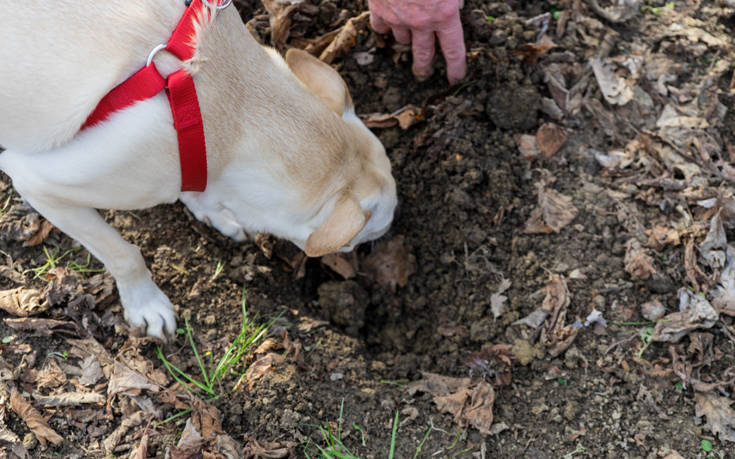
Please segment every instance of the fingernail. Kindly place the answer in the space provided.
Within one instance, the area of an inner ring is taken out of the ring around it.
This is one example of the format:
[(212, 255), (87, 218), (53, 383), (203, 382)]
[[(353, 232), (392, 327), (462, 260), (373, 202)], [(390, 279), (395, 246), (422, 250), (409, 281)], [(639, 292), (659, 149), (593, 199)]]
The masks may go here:
[(420, 82), (426, 81), (427, 80), (431, 77), (433, 73), (433, 69), (429, 69), (428, 71), (418, 71), (414, 68), (413, 67), (412, 71), (416, 79)]

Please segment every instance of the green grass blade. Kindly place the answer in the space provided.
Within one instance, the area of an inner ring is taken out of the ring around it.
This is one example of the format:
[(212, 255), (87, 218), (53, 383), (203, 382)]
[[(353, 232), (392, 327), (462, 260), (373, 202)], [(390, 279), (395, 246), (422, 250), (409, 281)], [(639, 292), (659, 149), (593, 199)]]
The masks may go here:
[(395, 416), (392, 431), (390, 449), (389, 455), (389, 459), (393, 459), (395, 450), (395, 442), (397, 433), (399, 417), (399, 413), (397, 409)]
[(430, 426), (419, 445), (418, 446), (414, 455), (412, 459), (417, 459), (422, 448), (425, 443), (428, 439), (430, 435), (433, 430), (433, 426)]

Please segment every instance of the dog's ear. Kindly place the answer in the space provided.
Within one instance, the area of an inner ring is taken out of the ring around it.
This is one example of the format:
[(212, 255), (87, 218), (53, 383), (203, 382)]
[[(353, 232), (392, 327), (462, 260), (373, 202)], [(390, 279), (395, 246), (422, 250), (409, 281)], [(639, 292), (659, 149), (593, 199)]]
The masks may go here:
[(339, 73), (330, 66), (316, 58), (307, 52), (299, 49), (292, 48), (287, 51), (285, 59), (290, 69), (305, 86), (325, 103), (336, 113), (341, 116), (347, 108), (353, 108), (353, 103), (347, 87)]
[(326, 221), (307, 238), (304, 252), (310, 257), (319, 257), (336, 251), (351, 241), (363, 228), (370, 217), (370, 211), (363, 212), (357, 200), (352, 196), (340, 198), (334, 209)]

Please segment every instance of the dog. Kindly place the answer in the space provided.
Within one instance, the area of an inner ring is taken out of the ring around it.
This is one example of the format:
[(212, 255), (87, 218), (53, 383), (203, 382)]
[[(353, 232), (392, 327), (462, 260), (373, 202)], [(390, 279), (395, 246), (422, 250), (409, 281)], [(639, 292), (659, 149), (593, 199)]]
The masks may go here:
[[(397, 202), (396, 186), (384, 147), (356, 115), (348, 88), (336, 70), (301, 50), (289, 50), (284, 59), (275, 50), (261, 46), (247, 30), (235, 8), (204, 1), (204, 10), (194, 18), (193, 56), (183, 61), (167, 51), (150, 53), (159, 43), (165, 43), (188, 7), (186, 0), (108, 0), (101, 2), (74, 0), (31, 0), (21, 3), (0, 0), (0, 5), (7, 13), (0, 17), (0, 109), (0, 169), (10, 176), (17, 192), (56, 227), (85, 246), (114, 276), (128, 324), (164, 341), (177, 329), (171, 300), (154, 284), (139, 249), (126, 241), (100, 217), (97, 209), (133, 210), (181, 200), (195, 216), (238, 242), (260, 231), (292, 242), (312, 257), (354, 249), (358, 244), (381, 237), (389, 228)], [(206, 188), (202, 191), (183, 191), (177, 133), (165, 91), (115, 112), (103, 121), (81, 130), (101, 99), (145, 64), (148, 56), (164, 78), (183, 68), (194, 78), (206, 143)]]

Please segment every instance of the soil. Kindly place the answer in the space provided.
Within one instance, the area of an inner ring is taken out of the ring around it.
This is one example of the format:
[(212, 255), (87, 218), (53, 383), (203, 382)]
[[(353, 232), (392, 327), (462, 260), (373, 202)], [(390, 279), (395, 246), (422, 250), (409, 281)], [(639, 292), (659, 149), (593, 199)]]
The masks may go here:
[[(726, 169), (715, 171), (699, 160), (699, 183), (685, 169), (668, 169), (640, 159), (627, 168), (606, 168), (599, 157), (647, 135), (649, 156), (662, 143), (652, 133), (668, 100), (685, 101), (684, 87), (707, 79), (726, 115), (708, 128), (724, 152), (735, 141), (729, 71), (717, 73), (714, 63), (732, 56), (731, 35), (735, 12), (723, 2), (675, 2), (670, 13), (657, 1), (620, 24), (597, 16), (583, 1), (467, 1), (462, 11), (470, 71), (462, 85), (448, 88), (440, 55), (433, 76), (422, 84), (412, 79), (409, 51), (363, 28), (352, 47), (334, 62), (352, 92), (358, 114), (392, 113), (411, 103), (421, 114), (407, 130), (397, 126), (373, 129), (389, 152), (401, 205), (385, 242), (403, 238), (402, 262), (409, 264), (405, 285), (381, 283), (365, 265), (384, 242), (357, 248), (357, 274), (350, 280), (318, 259), (303, 260), (291, 244), (265, 238), (238, 245), (195, 220), (181, 203), (132, 212), (105, 211), (107, 220), (142, 251), (155, 281), (177, 306), (179, 319), (188, 318), (201, 348), (218, 355), (237, 336), (241, 321), (241, 290), (246, 290), (248, 316), (259, 323), (273, 322), (268, 335), (277, 354), (285, 355), (258, 379), (232, 390), (239, 376), (257, 357), (249, 356), (222, 382), (222, 396), (206, 402), (216, 407), (222, 431), (248, 452), (280, 451), (293, 457), (320, 457), (315, 445), (325, 446), (319, 427), (340, 428), (342, 443), (358, 458), (387, 458), (394, 438), (396, 457), (611, 457), (732, 457), (732, 442), (696, 412), (697, 383), (715, 384), (714, 391), (732, 401), (735, 354), (732, 317), (722, 314), (717, 326), (697, 330), (708, 338), (698, 361), (695, 338), (686, 335), (677, 343), (645, 341), (651, 325), (640, 306), (657, 299), (668, 314), (679, 310), (681, 288), (707, 293), (719, 275), (705, 268), (697, 278), (686, 271), (686, 242), (651, 245), (646, 232), (662, 224), (673, 229), (684, 213), (705, 226), (691, 241), (701, 245), (712, 217), (681, 190), (699, 186), (698, 200), (731, 196), (733, 183)], [(41, 316), (78, 323), (76, 331), (40, 337), (0, 322), (0, 355), (13, 366), (41, 370), (50, 360), (79, 365), (66, 338), (93, 335), (114, 357), (134, 345), (153, 366), (166, 372), (153, 343), (129, 341), (116, 293), (103, 302), (88, 284), (94, 273), (73, 274), (72, 284), (98, 300), (85, 320), (62, 302)], [(111, 405), (64, 409), (35, 405), (64, 439), (58, 446), (37, 444), (18, 415), (7, 416), (8, 427), (23, 439), (32, 457), (101, 457), (103, 440), (137, 408), (121, 394)], [(23, 277), (0, 276), (0, 289), (46, 287), (54, 272), (36, 277), (32, 269), (46, 264), (48, 253), (70, 253), (58, 265), (86, 261), (86, 252), (57, 230), (31, 248), (10, 236), (9, 225), (28, 223), (28, 213), (3, 175), (6, 234), (0, 244), (8, 266)], [(633, 101), (620, 106), (607, 102), (589, 66), (596, 55), (623, 65), (624, 56), (641, 54), (641, 46), (672, 61), (669, 93), (657, 92), (652, 77), (640, 76)], [(484, 434), (468, 420), (442, 411), (429, 392), (407, 390), (430, 373), (493, 383), (492, 434)], [(541, 307), (553, 278), (563, 278), (569, 297), (562, 325), (571, 324), (577, 337), (558, 352), (544, 343), (538, 328), (513, 324)], [(306, 0), (313, 8), (301, 8), (292, 18), (290, 45), (323, 35), (368, 8), (365, 1)], [(158, 425), (144, 423), (128, 431), (114, 451), (117, 456), (135, 452), (145, 431), (149, 457), (172, 455), (189, 415)], [(526, 231), (544, 186), (568, 197), (577, 213), (569, 223), (540, 234)], [(556, 117), (546, 104), (555, 98), (548, 78), (555, 65), (568, 69), (567, 89), (583, 80), (577, 107)], [(565, 130), (566, 142), (550, 155), (522, 153), (518, 135), (532, 134), (551, 121)], [(660, 32), (686, 18), (702, 21), (700, 28), (726, 44), (678, 40)], [(267, 12), (258, 1), (235, 2), (260, 39), (269, 43)], [(481, 367), (490, 348), (506, 344), (511, 378), (502, 381)], [(165, 348), (176, 365), (196, 375), (196, 360), (184, 336)], [(642, 241), (655, 268), (649, 277), (629, 268), (630, 239)], [(155, 423), (183, 410), (144, 391), (155, 406)], [(552, 48), (540, 41), (537, 17), (546, 13)], [(510, 280), (504, 312), (492, 313), (503, 281)], [(602, 312), (607, 326), (583, 324), (593, 309)], [(38, 391), (32, 384), (19, 384), (25, 395)], [(357, 53), (370, 53), (370, 63), (358, 62)], [(392, 430), (396, 411), (400, 420), (394, 437)]]

